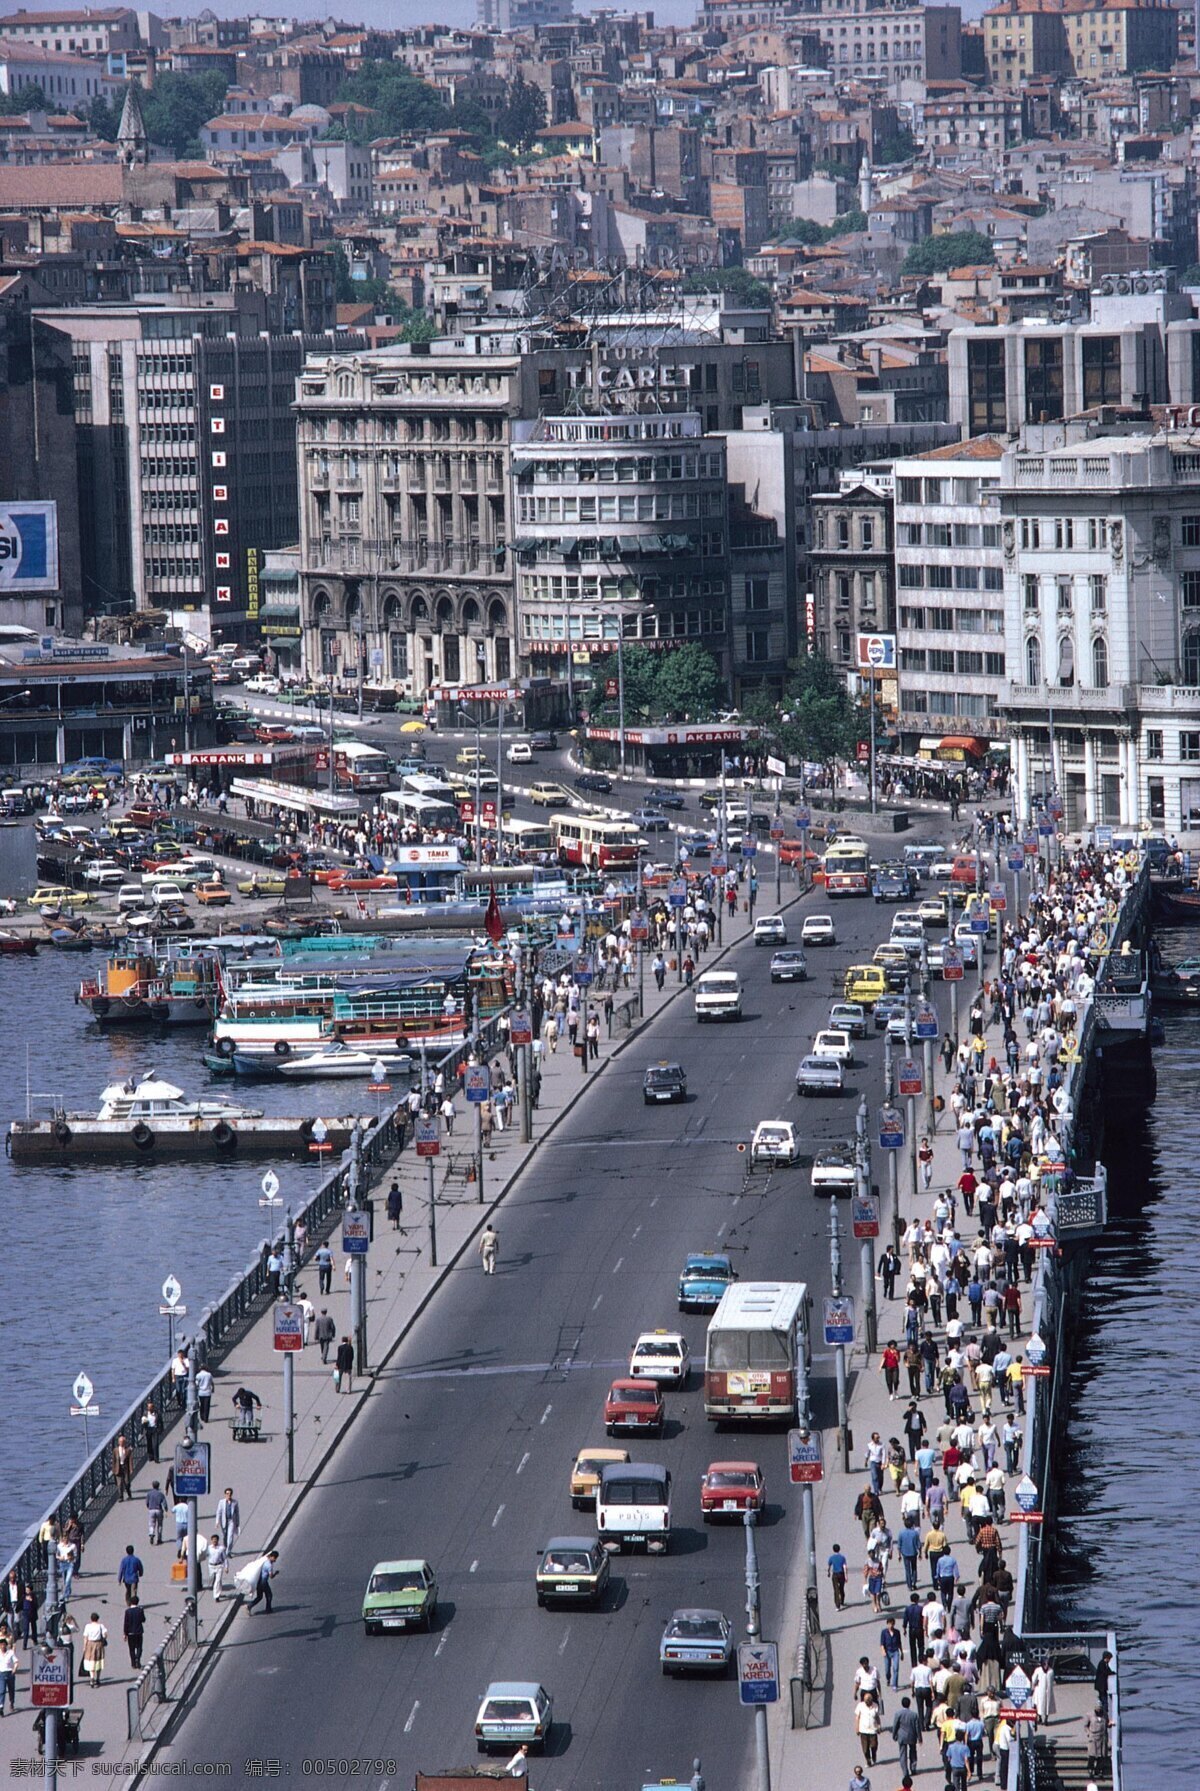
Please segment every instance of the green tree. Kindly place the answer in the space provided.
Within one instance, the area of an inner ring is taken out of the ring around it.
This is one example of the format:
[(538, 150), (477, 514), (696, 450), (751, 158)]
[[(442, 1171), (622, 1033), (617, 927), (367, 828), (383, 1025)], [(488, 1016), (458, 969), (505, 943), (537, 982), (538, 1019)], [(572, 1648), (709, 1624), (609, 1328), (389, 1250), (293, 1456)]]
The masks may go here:
[[(621, 657), (623, 669), (624, 703), (626, 719), (648, 720), (657, 713), (657, 654), (643, 647), (633, 645), (624, 649)], [(593, 660), (591, 670), (590, 710), (594, 713), (607, 707), (615, 708), (617, 699), (606, 694), (610, 683), (617, 685), (621, 671), (616, 653), (599, 660)]]
[(43, 112), (53, 110), (40, 84), (30, 83), (19, 87), (14, 91), (0, 94), (0, 115), (9, 116), (18, 116), (30, 111)]
[[(369, 136), (396, 135), (446, 129), (452, 122), (451, 111), (432, 87), (417, 77), (402, 63), (395, 61), (373, 61), (366, 63), (342, 84), (338, 99), (374, 109), (379, 116), (370, 122)], [(351, 129), (360, 139), (365, 132), (360, 121)]]
[(880, 166), (898, 163), (911, 159), (916, 152), (916, 143), (912, 132), (906, 127), (902, 126), (885, 137), (877, 146), (875, 159)]
[(743, 713), (770, 733), (789, 761), (813, 760), (826, 764), (853, 758), (858, 742), (869, 735), (866, 713), (850, 696), (840, 672), (823, 654), (811, 653), (791, 661), (783, 694), (778, 702), (757, 692), (745, 702)]
[(115, 141), (121, 114), (121, 107), (112, 105), (102, 96), (97, 96), (92, 101), (85, 114), (86, 122), (93, 133), (103, 140), (110, 142)]
[(901, 270), (906, 274), (928, 275), (947, 272), (958, 267), (995, 264), (994, 248), (990, 239), (981, 233), (969, 230), (928, 237), (910, 247)]
[(228, 85), (222, 75), (212, 72), (193, 76), (166, 71), (157, 77), (154, 87), (139, 94), (144, 122), (150, 142), (170, 149), (177, 158), (200, 157), (203, 153), (198, 131), (210, 119), (222, 114)]
[(526, 81), (518, 74), (510, 84), (507, 90), (505, 103), (497, 118), (495, 134), (501, 141), (524, 151), (530, 148), (541, 130), (545, 128), (547, 116), (545, 96), (540, 88)]
[(743, 267), (733, 266), (692, 271), (685, 277), (684, 292), (689, 293), (730, 292), (740, 303), (751, 306), (763, 306), (771, 304), (771, 294), (767, 286), (755, 278)]
[(868, 221), (865, 213), (856, 208), (843, 213), (831, 224), (823, 225), (809, 218), (794, 218), (783, 233), (786, 238), (797, 240), (807, 246), (819, 246), (844, 235), (862, 232), (867, 229)]
[(1200, 263), (1191, 265), (1179, 276), (1179, 283), (1181, 287), (1200, 286)]
[(656, 656), (659, 662), (656, 683), (656, 692), (660, 713), (670, 717), (710, 715), (723, 694), (724, 684), (718, 664), (711, 654), (696, 643), (688, 643)]

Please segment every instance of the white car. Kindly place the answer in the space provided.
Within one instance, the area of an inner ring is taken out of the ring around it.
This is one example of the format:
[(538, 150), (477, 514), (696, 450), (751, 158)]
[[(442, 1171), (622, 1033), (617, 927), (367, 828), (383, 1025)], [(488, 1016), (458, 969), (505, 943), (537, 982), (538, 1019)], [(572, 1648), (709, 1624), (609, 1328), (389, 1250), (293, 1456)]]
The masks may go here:
[(759, 1123), (755, 1130), (751, 1145), (751, 1163), (765, 1162), (769, 1163), (778, 1162), (793, 1164), (797, 1161), (800, 1153), (799, 1141), (794, 1124), (782, 1121), (765, 1121)]
[(279, 693), (281, 686), (278, 678), (260, 672), (246, 679), (244, 685), (245, 690), (249, 692), (274, 695)]
[(83, 881), (86, 885), (102, 888), (119, 888), (123, 883), (126, 873), (114, 860), (98, 859), (87, 864), (83, 872)]
[(983, 936), (974, 933), (968, 923), (963, 922), (954, 927), (953, 940), (962, 952), (964, 965), (973, 967), (977, 965)]
[(796, 1071), (796, 1091), (799, 1096), (826, 1094), (840, 1095), (844, 1087), (844, 1071), (841, 1063), (831, 1058), (809, 1054), (802, 1059)]
[(514, 764), (528, 764), (533, 762), (533, 753), (531, 745), (524, 741), (516, 741), (508, 748), (506, 756), (509, 763)]
[(811, 1185), (814, 1192), (828, 1192), (832, 1194), (850, 1194), (855, 1190), (857, 1176), (855, 1148), (852, 1143), (828, 1145), (816, 1153), (811, 1174)]
[(757, 946), (779, 946), (787, 944), (787, 931), (785, 922), (781, 916), (762, 916), (754, 922), (753, 943)]
[(946, 927), (948, 919), (948, 906), (944, 897), (939, 895), (926, 898), (918, 905), (917, 913), (925, 927)]
[(848, 1069), (853, 1063), (853, 1043), (849, 1033), (840, 1029), (825, 1029), (816, 1034), (810, 1054), (814, 1056), (832, 1059)]
[(836, 931), (832, 917), (826, 914), (813, 914), (805, 917), (801, 931), (801, 943), (806, 946), (811, 945), (833, 945), (837, 943)]
[(629, 1373), (631, 1378), (651, 1380), (659, 1384), (680, 1386), (687, 1381), (690, 1363), (690, 1350), (686, 1339), (680, 1332), (656, 1331), (641, 1334), (636, 1341), (630, 1356)]
[(155, 908), (176, 902), (186, 901), (185, 891), (178, 882), (164, 880), (151, 885), (146, 892), (149, 901)]

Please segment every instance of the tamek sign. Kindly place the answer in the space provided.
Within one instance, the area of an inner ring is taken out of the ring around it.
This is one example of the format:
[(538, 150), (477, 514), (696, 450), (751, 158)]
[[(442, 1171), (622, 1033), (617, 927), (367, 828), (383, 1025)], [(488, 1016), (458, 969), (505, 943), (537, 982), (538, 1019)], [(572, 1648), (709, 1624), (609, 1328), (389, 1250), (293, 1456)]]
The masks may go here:
[(905, 1126), (903, 1112), (893, 1105), (885, 1105), (879, 1109), (879, 1144), (882, 1149), (902, 1149), (905, 1143)]

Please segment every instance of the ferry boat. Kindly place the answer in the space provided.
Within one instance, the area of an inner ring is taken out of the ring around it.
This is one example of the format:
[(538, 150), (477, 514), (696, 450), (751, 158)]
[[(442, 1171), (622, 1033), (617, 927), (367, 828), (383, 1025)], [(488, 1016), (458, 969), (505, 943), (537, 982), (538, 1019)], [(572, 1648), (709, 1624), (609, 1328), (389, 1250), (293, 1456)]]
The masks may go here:
[(114, 952), (98, 977), (83, 978), (75, 1000), (88, 1007), (101, 1026), (123, 1026), (132, 1024), (209, 1025), (219, 997), (217, 959), (210, 954), (164, 955), (142, 950)]
[(85, 1160), (151, 1160), (158, 1156), (229, 1157), (241, 1154), (304, 1155), (317, 1140), (334, 1152), (346, 1149), (354, 1121), (351, 1117), (321, 1121), (325, 1137), (321, 1138), (316, 1117), (281, 1117), (219, 1099), (189, 1100), (178, 1087), (151, 1074), (105, 1087), (97, 1113), (70, 1112), (57, 1103), (49, 1119), (27, 1118), (11, 1121), (6, 1140), (8, 1153), (15, 1163)]

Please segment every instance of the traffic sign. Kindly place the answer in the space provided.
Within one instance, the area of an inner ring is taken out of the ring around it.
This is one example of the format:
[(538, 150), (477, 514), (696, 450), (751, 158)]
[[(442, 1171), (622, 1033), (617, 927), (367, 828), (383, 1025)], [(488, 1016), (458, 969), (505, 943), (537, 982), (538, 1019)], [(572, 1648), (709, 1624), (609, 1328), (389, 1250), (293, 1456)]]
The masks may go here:
[(1027, 1360), (1034, 1365), (1040, 1365), (1045, 1362), (1047, 1353), (1046, 1343), (1039, 1333), (1035, 1331), (1028, 1339), (1025, 1352)]
[[(277, 1302), (273, 1309), (274, 1331), (274, 1351), (287, 1353), (299, 1351), (303, 1348), (303, 1310), (299, 1305), (288, 1302)], [(343, 1233), (343, 1247), (345, 1247), (345, 1233)]]
[(279, 1204), (280, 1184), (278, 1175), (272, 1170), (268, 1169), (262, 1177), (261, 1182), (262, 1197), (258, 1205), (268, 1207)]
[(440, 1137), (436, 1119), (418, 1118), (415, 1123), (414, 1137), (415, 1145), (415, 1153), (418, 1158), (432, 1158), (440, 1155)]
[(929, 1004), (918, 1004), (915, 1014), (913, 1031), (916, 1037), (921, 1040), (936, 1039), (939, 1033), (939, 1024), (936, 1012)]
[(799, 831), (808, 831), (811, 827), (811, 810), (806, 806), (799, 806), (795, 811), (795, 825)]
[(882, 1149), (902, 1149), (905, 1142), (905, 1126), (903, 1113), (899, 1108), (885, 1104), (879, 1111), (879, 1144)]
[(331, 1152), (332, 1147), (328, 1142), (328, 1127), (322, 1118), (318, 1117), (314, 1122), (311, 1131), (311, 1141), (309, 1147), (310, 1152), (316, 1154)]
[(861, 1195), (855, 1194), (851, 1199), (852, 1231), (855, 1239), (862, 1240), (877, 1238), (880, 1234), (879, 1199), (873, 1194)]
[(765, 768), (770, 775), (782, 778), (786, 775), (787, 769), (786, 762), (773, 755), (768, 755), (765, 761)]
[(160, 1310), (164, 1312), (171, 1312), (180, 1310), (179, 1304), (182, 1288), (176, 1277), (172, 1273), (163, 1283), (161, 1292), (164, 1304)]
[(769, 1642), (743, 1642), (738, 1645), (738, 1673), (740, 1702), (746, 1706), (757, 1706), (777, 1702), (779, 1698), (779, 1678), (777, 1645)]
[(510, 1017), (510, 1043), (515, 1046), (523, 1046), (532, 1044), (533, 1036), (531, 1015), (528, 1010), (515, 1010)]
[(367, 1256), (369, 1247), (370, 1217), (367, 1212), (353, 1209), (343, 1213), (341, 1246), (343, 1254), (350, 1256)]
[(34, 1648), (31, 1670), (31, 1704), (33, 1708), (60, 1709), (70, 1707), (72, 1691), (72, 1650), (69, 1645), (47, 1646), (43, 1649)]
[(81, 1371), (73, 1384), (72, 1393), (77, 1403), (81, 1406), (89, 1406), (93, 1401), (94, 1387), (85, 1371)]
[(788, 1435), (789, 1477), (792, 1484), (814, 1484), (823, 1480), (823, 1457), (820, 1433), (809, 1432), (799, 1429), (790, 1429)]
[(853, 1344), (855, 1329), (855, 1303), (851, 1296), (825, 1296), (823, 1303), (823, 1320), (824, 1340), (827, 1346)]
[(741, 853), (744, 858), (752, 858), (757, 856), (758, 842), (754, 836), (748, 835), (743, 838), (741, 845)]
[(1012, 1669), (1005, 1681), (1004, 1688), (1010, 1704), (1017, 1710), (1023, 1710), (1030, 1706), (1032, 1699), (1032, 1681), (1019, 1664)]
[(205, 1441), (190, 1445), (181, 1442), (175, 1446), (174, 1483), (176, 1494), (183, 1497), (207, 1497), (210, 1491), (211, 1471), (211, 1445)]
[(490, 1090), (490, 1070), (486, 1064), (467, 1066), (464, 1077), (464, 1091), (466, 1100), (470, 1103), (481, 1104), (489, 1098)]
[(1007, 891), (1004, 882), (993, 882), (989, 887), (989, 900), (993, 912), (1004, 913), (1007, 909)]
[(1038, 1508), (1039, 1490), (1036, 1483), (1026, 1473), (1013, 1490), (1013, 1498), (1021, 1511), (1027, 1512)]
[(897, 1065), (897, 1083), (898, 1093), (903, 1097), (920, 1096), (923, 1089), (923, 1075), (921, 1063), (913, 1058), (902, 1058)]
[(668, 885), (668, 903), (673, 908), (682, 908), (686, 906), (688, 893), (686, 878), (673, 878)]

